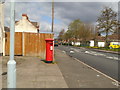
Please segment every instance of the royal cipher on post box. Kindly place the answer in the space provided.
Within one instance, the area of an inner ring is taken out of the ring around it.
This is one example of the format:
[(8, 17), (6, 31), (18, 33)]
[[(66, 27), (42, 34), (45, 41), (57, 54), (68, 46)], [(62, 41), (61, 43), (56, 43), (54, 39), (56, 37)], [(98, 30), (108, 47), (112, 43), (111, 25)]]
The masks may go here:
[(46, 63), (52, 63), (53, 61), (53, 49), (54, 51), (53, 43), (54, 39), (45, 39), (46, 43)]

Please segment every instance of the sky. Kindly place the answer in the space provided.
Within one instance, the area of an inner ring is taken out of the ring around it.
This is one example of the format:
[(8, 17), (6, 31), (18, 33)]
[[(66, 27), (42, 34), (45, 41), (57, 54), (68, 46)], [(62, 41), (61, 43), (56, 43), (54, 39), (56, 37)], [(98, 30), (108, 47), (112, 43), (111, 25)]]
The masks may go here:
[[(114, 11), (118, 12), (118, 3), (116, 2), (73, 2), (75, 0), (71, 0), (72, 2), (55, 2), (55, 12), (54, 29), (55, 37), (57, 37), (60, 31), (63, 29), (67, 30), (68, 26), (72, 21), (76, 19), (80, 19), (82, 22), (95, 24), (98, 17), (100, 16), (101, 12), (102, 9), (107, 6), (112, 8)], [(27, 14), (29, 18), (29, 20), (35, 22), (39, 22), (40, 26), (40, 31), (43, 32), (51, 32), (51, 24), (52, 20), (51, 16), (52, 16), (51, 10), (52, 6), (51, 2), (16, 2), (15, 5), (15, 20), (17, 21), (21, 19), (23, 13)], [(10, 26), (10, 4), (11, 3), (7, 2), (5, 4), (5, 26)]]

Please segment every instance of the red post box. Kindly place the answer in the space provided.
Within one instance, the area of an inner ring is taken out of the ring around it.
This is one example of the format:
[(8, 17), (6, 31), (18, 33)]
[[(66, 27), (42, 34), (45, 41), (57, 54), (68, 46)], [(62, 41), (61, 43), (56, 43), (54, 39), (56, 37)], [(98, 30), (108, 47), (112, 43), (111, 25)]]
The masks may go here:
[(48, 63), (52, 63), (53, 59), (53, 49), (54, 51), (53, 42), (55, 40), (51, 39), (45, 39), (46, 43), (46, 62)]

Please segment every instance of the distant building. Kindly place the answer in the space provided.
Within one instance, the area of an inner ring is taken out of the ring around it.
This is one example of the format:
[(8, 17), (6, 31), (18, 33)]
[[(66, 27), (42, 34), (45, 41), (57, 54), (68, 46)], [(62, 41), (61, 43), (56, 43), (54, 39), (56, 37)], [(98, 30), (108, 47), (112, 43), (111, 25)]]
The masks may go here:
[(15, 22), (15, 32), (25, 32), (38, 33), (39, 31), (39, 24), (36, 22), (31, 22), (28, 17), (27, 14), (22, 14), (22, 19), (18, 21)]
[[(106, 37), (104, 36), (97, 36), (96, 39), (98, 48), (99, 47), (104, 47), (105, 45), (105, 41)], [(108, 41), (111, 42), (120, 42), (119, 38), (119, 34), (111, 34), (113, 35), (108, 35)], [(95, 46), (95, 44), (94, 40), (92, 40), (91, 39), (90, 44), (91, 47)]]
[(4, 34), (3, 36), (4, 32), (4, 2), (0, 1), (0, 53), (1, 55), (4, 51), (3, 50), (4, 46), (3, 48), (4, 36), (3, 38)]

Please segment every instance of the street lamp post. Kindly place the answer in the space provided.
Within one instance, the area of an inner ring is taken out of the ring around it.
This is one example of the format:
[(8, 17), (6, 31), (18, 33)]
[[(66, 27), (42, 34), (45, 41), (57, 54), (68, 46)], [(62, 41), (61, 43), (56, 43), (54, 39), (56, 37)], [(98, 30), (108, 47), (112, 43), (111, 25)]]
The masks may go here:
[(15, 12), (14, 8), (15, 10), (15, 5), (14, 0), (12, 0), (11, 5), (11, 19), (10, 32), (10, 59), (7, 64), (8, 68), (8, 72), (7, 81), (7, 88), (16, 88), (16, 63), (14, 59), (14, 38), (15, 24)]

